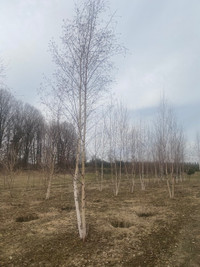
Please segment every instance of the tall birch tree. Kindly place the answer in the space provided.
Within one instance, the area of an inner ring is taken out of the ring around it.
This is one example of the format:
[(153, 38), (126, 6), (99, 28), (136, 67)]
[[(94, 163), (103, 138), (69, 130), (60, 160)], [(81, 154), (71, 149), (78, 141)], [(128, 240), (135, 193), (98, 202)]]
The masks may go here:
[(110, 73), (113, 66), (111, 59), (113, 55), (115, 55), (120, 51), (116, 39), (112, 25), (112, 16), (105, 23), (102, 16), (106, 11), (106, 2), (103, 0), (86, 0), (84, 1), (78, 1), (75, 11), (75, 17), (70, 21), (64, 21), (63, 28), (63, 33), (61, 38), (62, 44), (61, 50), (54, 42), (50, 42), (50, 48), (53, 58), (53, 60), (57, 67), (57, 71), (54, 74), (56, 82), (51, 83), (54, 94), (54, 96), (58, 97), (62, 106), (63, 115), (70, 119), (76, 128), (77, 136), (76, 158), (75, 169), (73, 179), (74, 193), (74, 197), (79, 235), (83, 241), (87, 237), (86, 224), (86, 206), (85, 181), (86, 142), (87, 138), (89, 119), (102, 93), (107, 87), (111, 81)]

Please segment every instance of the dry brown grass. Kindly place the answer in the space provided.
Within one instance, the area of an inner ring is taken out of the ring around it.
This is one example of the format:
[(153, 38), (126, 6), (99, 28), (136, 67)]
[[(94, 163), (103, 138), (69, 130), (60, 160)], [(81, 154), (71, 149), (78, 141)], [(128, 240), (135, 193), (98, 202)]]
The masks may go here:
[[(183, 229), (187, 230), (191, 223), (196, 226), (196, 236), (200, 235), (200, 230), (195, 222), (189, 217), (193, 215), (195, 220), (199, 220), (200, 216), (197, 208), (200, 203), (200, 197), (199, 193), (200, 185), (197, 177), (176, 186), (176, 196), (174, 200), (170, 200), (165, 185), (149, 184), (146, 191), (141, 191), (138, 183), (135, 191), (132, 195), (128, 190), (128, 184), (124, 181), (119, 196), (113, 196), (110, 184), (105, 182), (103, 191), (99, 192), (92, 174), (88, 176), (87, 197), (87, 217), (89, 233), (86, 243), (82, 243), (78, 237), (73, 198), (73, 190), (70, 176), (62, 175), (57, 175), (53, 182), (51, 198), (45, 202), (45, 180), (41, 172), (20, 172), (16, 176), (11, 198), (8, 188), (4, 188), (3, 177), (0, 177), (0, 218), (1, 222), (0, 229), (0, 266), (103, 266), (182, 266), (174, 263), (181, 254), (180, 264), (189, 259), (188, 246), (183, 246)], [(190, 265), (184, 266), (194, 266), (198, 258), (197, 250), (200, 241), (195, 240), (193, 248), (192, 260)], [(28, 219), (20, 222), (16, 218), (23, 218)], [(34, 216), (36, 220), (27, 220)]]

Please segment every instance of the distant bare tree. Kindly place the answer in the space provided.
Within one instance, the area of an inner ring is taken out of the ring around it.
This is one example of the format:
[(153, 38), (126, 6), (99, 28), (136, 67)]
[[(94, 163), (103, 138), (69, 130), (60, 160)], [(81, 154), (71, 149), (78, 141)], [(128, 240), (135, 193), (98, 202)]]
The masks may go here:
[(14, 104), (14, 100), (12, 96), (8, 91), (4, 89), (0, 89), (0, 148), (2, 147), (3, 143), (4, 140), (8, 133), (8, 130), (11, 120), (13, 114), (12, 113), (12, 108)]
[(111, 178), (113, 186), (113, 191), (114, 195), (118, 195), (122, 179), (122, 170), (123, 160), (125, 157), (125, 143), (127, 139), (128, 129), (128, 124), (127, 109), (121, 104), (123, 103), (119, 103), (115, 106), (111, 103), (109, 111), (107, 126), (106, 126), (108, 134), (108, 144), (109, 142), (108, 156), (110, 161), (111, 169)]
[(198, 159), (199, 169), (200, 171), (200, 135), (198, 131), (196, 134), (196, 139), (195, 146), (196, 154)]
[(10, 192), (10, 195), (13, 196), (13, 194), (12, 193), (14, 184), (15, 176), (16, 169), (15, 168), (17, 160), (17, 157), (15, 152), (12, 146), (11, 146), (7, 152), (3, 157), (2, 161), (1, 161), (5, 171), (5, 180), (4, 185), (7, 184)]
[(167, 169), (168, 157), (168, 153), (169, 133), (170, 123), (169, 125), (171, 113), (170, 108), (165, 97), (163, 96), (161, 100), (160, 104), (156, 118), (154, 122), (154, 127), (155, 141), (154, 146), (156, 150), (156, 153), (159, 164), (159, 174), (161, 179), (164, 180), (164, 175), (168, 173)]
[(100, 169), (96, 176), (98, 177), (96, 177), (98, 181), (99, 190), (101, 191), (103, 190), (104, 174), (104, 164), (106, 156), (108, 142), (106, 125), (108, 117), (107, 112), (108, 112), (108, 108), (106, 107), (101, 113), (101, 120), (97, 121), (98, 129), (96, 132), (95, 146), (95, 150), (98, 151), (98, 156), (100, 167)]
[(59, 133), (55, 123), (51, 123), (50, 125), (46, 126), (45, 139), (43, 149), (43, 160), (42, 164), (47, 178), (47, 188), (45, 200), (46, 198), (46, 200), (50, 198), (50, 196), (51, 186), (55, 171), (56, 158), (57, 152), (57, 142)]
[(117, 126), (117, 116), (116, 105), (115, 107), (111, 101), (108, 117), (107, 127), (107, 132), (109, 143), (108, 157), (110, 162), (111, 171), (111, 175), (112, 187), (114, 195), (118, 195), (120, 183), (117, 170)]
[(24, 104), (20, 101), (15, 101), (13, 107), (13, 113), (9, 130), (9, 134), (7, 137), (7, 143), (9, 146), (11, 145), (17, 157), (18, 161), (17, 160), (18, 165), (22, 166), (21, 162), (24, 156), (24, 116)]
[(145, 155), (148, 145), (148, 140), (146, 140), (146, 130), (144, 126), (141, 121), (140, 121), (138, 129), (137, 140), (136, 142), (137, 146), (137, 153), (139, 172), (139, 177), (141, 186), (141, 190), (145, 190), (146, 186), (145, 188), (144, 170)]
[[(99, 184), (99, 173), (97, 161), (99, 154), (100, 147), (99, 136), (99, 130), (97, 126), (98, 124), (99, 123), (95, 123), (94, 136), (93, 140), (94, 142), (93, 146), (94, 148), (92, 159), (94, 163), (95, 173), (95, 179), (98, 184)], [(101, 188), (99, 185), (99, 189), (101, 192)]]
[(185, 150), (185, 140), (184, 135), (182, 129), (178, 124), (173, 109), (169, 105), (163, 96), (159, 110), (159, 112), (155, 122), (155, 127), (154, 146), (156, 150), (156, 156), (159, 163), (159, 169), (160, 177), (164, 180), (166, 180), (169, 194), (170, 198), (174, 197), (175, 184), (175, 180), (182, 179), (183, 166)]
[(23, 147), (24, 151), (23, 158), (23, 164), (25, 168), (28, 165), (30, 153), (32, 145), (33, 139), (34, 141), (35, 134), (38, 128), (38, 119), (40, 116), (40, 112), (32, 106), (28, 104), (25, 104), (23, 114), (24, 112), (24, 116), (23, 135)]
[(137, 131), (133, 126), (132, 128), (129, 135), (130, 153), (130, 161), (131, 165), (130, 178), (130, 189), (131, 193), (133, 193), (135, 185), (136, 172), (137, 156)]
[(57, 128), (58, 135), (57, 142), (57, 164), (58, 168), (65, 169), (71, 169), (75, 160), (77, 137), (75, 129), (72, 124), (65, 122), (61, 122), (56, 126)]

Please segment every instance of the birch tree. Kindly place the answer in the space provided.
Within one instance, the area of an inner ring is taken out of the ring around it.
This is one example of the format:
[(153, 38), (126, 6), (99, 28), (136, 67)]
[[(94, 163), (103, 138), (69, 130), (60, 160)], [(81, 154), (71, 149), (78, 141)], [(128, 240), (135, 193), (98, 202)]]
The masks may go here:
[[(97, 135), (98, 139), (95, 140), (95, 148), (96, 152), (98, 149), (99, 153), (100, 172), (101, 173), (96, 173), (96, 177), (98, 181), (99, 189), (101, 191), (103, 190), (104, 172), (104, 164), (106, 152), (107, 143), (108, 137), (107, 139), (106, 128), (106, 118), (107, 120), (106, 114), (106, 110), (104, 111), (102, 111), (102, 117), (101, 121), (98, 122), (99, 127)], [(95, 172), (97, 169), (97, 163), (96, 161), (95, 163)], [(99, 147), (97, 147), (97, 142), (98, 140)], [(96, 158), (95, 156), (95, 162), (96, 160)]]
[(140, 121), (139, 127), (138, 130), (137, 148), (138, 161), (139, 175), (140, 182), (141, 186), (141, 190), (145, 190), (144, 170), (145, 154), (145, 129)]
[(154, 122), (155, 145), (156, 152), (159, 164), (159, 171), (160, 177), (163, 181), (164, 179), (164, 175), (167, 175), (167, 169), (168, 151), (167, 151), (169, 139), (169, 124), (171, 113), (169, 106), (165, 97), (163, 96), (161, 100), (157, 115)]
[(137, 132), (135, 128), (133, 126), (130, 132), (129, 143), (130, 141), (130, 155), (131, 159), (130, 157), (131, 163), (131, 193), (133, 193), (135, 185), (136, 171), (137, 155), (136, 156), (137, 152)]
[[(53, 60), (57, 67), (57, 71), (54, 74), (56, 81), (51, 84), (55, 96), (60, 100), (62, 107), (63, 115), (67, 117), (69, 122), (70, 119), (76, 128), (77, 136), (76, 158), (75, 169), (73, 179), (74, 197), (79, 235), (83, 241), (87, 237), (86, 224), (86, 206), (85, 183), (86, 138), (87, 139), (89, 119), (102, 93), (107, 87), (111, 81), (110, 73), (113, 65), (111, 60), (112, 56), (119, 52), (113, 28), (111, 24), (112, 16), (107, 22), (103, 21), (102, 16), (106, 10), (105, 0), (86, 0), (82, 2), (79, 1), (75, 9), (75, 15), (73, 21), (65, 21), (63, 25), (63, 33), (61, 38), (62, 44), (61, 50), (54, 42), (50, 42), (50, 48), (53, 58)], [(80, 186), (80, 198), (79, 195), (79, 184)]]
[(199, 169), (200, 171), (200, 136), (199, 132), (197, 132), (196, 137), (196, 142), (195, 147), (198, 160)]
[[(122, 166), (123, 161), (127, 155), (126, 150), (126, 144), (128, 133), (128, 122), (127, 109), (121, 104), (123, 103), (118, 103), (114, 106), (111, 102), (110, 110), (109, 108), (109, 114), (106, 128), (107, 128), (109, 144), (109, 154), (108, 156), (110, 161), (111, 171), (111, 178), (113, 186), (113, 192), (116, 197), (119, 193), (119, 191), (122, 179)], [(124, 166), (125, 168), (126, 170), (126, 166)], [(126, 175), (127, 177), (127, 173), (126, 171)]]
[(159, 163), (159, 168), (160, 176), (162, 180), (166, 180), (168, 190), (170, 198), (174, 198), (175, 182), (175, 178), (178, 182), (178, 178), (182, 179), (182, 167), (184, 160), (185, 140), (182, 128), (180, 126), (177, 121), (177, 119), (173, 110), (169, 105), (163, 96), (160, 106), (158, 114), (155, 121), (154, 130), (155, 130), (154, 143), (156, 151), (156, 156)]

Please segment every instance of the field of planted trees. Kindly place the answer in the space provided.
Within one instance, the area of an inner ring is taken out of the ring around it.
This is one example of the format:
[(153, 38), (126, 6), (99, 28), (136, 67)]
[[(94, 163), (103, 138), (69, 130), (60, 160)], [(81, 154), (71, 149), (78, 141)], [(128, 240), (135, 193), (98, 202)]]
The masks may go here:
[[(4, 79), (6, 67), (0, 60), (0, 266), (20, 267), (27, 266), (110, 266), (173, 267), (180, 266), (195, 267), (200, 266), (200, 137), (197, 133), (196, 143), (187, 140), (184, 128), (179, 120), (173, 107), (163, 93), (151, 110), (151, 104), (143, 109), (152, 111), (144, 120), (132, 114), (135, 109), (135, 99), (131, 99), (132, 107), (127, 108), (125, 104), (117, 99), (115, 91), (109, 92), (115, 71), (114, 62), (127, 54), (127, 49), (119, 43), (116, 27), (116, 13), (111, 14), (106, 0), (79, 0), (75, 5), (73, 18), (64, 20), (59, 44), (53, 40), (49, 42), (49, 51), (55, 68), (49, 76), (44, 75), (38, 91), (41, 99), (40, 108), (20, 101), (16, 97), (6, 85)], [(154, 78), (156, 72), (145, 74), (141, 83), (145, 85)], [(142, 97), (145, 102), (151, 93)], [(132, 89), (139, 93), (140, 87)], [(185, 110), (179, 102), (179, 108)], [(126, 94), (125, 88), (120, 89)]]
[(165, 181), (144, 178), (145, 190), (141, 189), (140, 178), (136, 176), (134, 189), (132, 193), (129, 181), (124, 173), (122, 177), (119, 194), (115, 196), (110, 175), (105, 174), (100, 188), (94, 172), (87, 175), (86, 179), (87, 219), (88, 236), (85, 242), (81, 242), (77, 232), (76, 216), (73, 196), (72, 175), (56, 173), (52, 181), (51, 197), (45, 201), (47, 185), (46, 177), (43, 172), (33, 171), (15, 172), (12, 188), (4, 184), (4, 176), (1, 172), (0, 183), (0, 260), (1, 266), (114, 266), (199, 266), (200, 258), (199, 252), (200, 244), (200, 231), (199, 227), (200, 219), (200, 176), (198, 172), (190, 176), (184, 175), (184, 179), (175, 183), (175, 197), (170, 199)]

